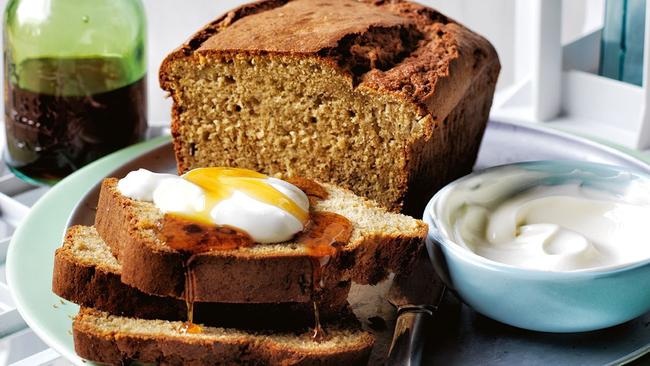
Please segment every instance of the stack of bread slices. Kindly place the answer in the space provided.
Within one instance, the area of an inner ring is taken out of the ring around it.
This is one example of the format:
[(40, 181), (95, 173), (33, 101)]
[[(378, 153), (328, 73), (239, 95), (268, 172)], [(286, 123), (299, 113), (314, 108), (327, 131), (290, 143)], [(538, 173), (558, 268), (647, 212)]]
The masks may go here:
[[(388, 212), (373, 202), (330, 184), (320, 184), (326, 191), (326, 198), (314, 202), (310, 212), (332, 212), (344, 217), (353, 225), (350, 239), (325, 261), (317, 261), (321, 275), (319, 283), (313, 283), (314, 257), (300, 245), (292, 242), (266, 244), (203, 253), (194, 258), (193, 321), (201, 327), (196, 333), (188, 329), (187, 286), (184, 269), (185, 254), (169, 247), (160, 239), (159, 230), (163, 215), (153, 203), (135, 200), (120, 194), (116, 178), (107, 178), (102, 185), (94, 227), (74, 226), (69, 229), (62, 247), (56, 251), (53, 291), (60, 296), (83, 307), (72, 324), (76, 351), (81, 357), (102, 363), (121, 364), (131, 361), (205, 365), (222, 364), (319, 364), (365, 364), (373, 344), (373, 336), (362, 328), (346, 303), (351, 281), (372, 285), (386, 278), (389, 272), (406, 269), (421, 248), (427, 229), (426, 224), (407, 216)], [(315, 337), (315, 304), (320, 316), (322, 335)]]
[(192, 280), (187, 282), (188, 255), (174, 249), (160, 237), (162, 213), (152, 204), (121, 196), (113, 177), (103, 181), (94, 227), (71, 227), (56, 257), (53, 289), (58, 295), (83, 306), (73, 325), (76, 350), (82, 358), (110, 364), (122, 364), (131, 360), (183, 365), (246, 364), (352, 365), (365, 363), (373, 344), (373, 336), (361, 328), (346, 300), (352, 282), (375, 285), (391, 272), (406, 271), (422, 247), (427, 228), (423, 222), (394, 212), (402, 211), (419, 218), (432, 193), (450, 181), (471, 171), (483, 136), (500, 67), (496, 52), (487, 40), (431, 8), (403, 0), (261, 0), (233, 10), (209, 23), (163, 61), (160, 71), (160, 83), (173, 99), (172, 132), (178, 172), (217, 166), (244, 168), (281, 178), (302, 177), (316, 179), (327, 193), (311, 206), (311, 213), (330, 212), (346, 218), (353, 227), (348, 241), (337, 243), (334, 255), (316, 256), (299, 243), (264, 244), (203, 253), (192, 259)]

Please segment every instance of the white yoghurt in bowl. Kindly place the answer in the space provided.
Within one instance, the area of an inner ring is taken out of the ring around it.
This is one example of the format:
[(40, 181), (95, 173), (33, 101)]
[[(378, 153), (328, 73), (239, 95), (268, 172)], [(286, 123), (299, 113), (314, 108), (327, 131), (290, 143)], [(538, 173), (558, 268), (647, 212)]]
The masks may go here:
[(580, 161), (536, 161), (500, 166), (476, 172), (447, 185), (430, 200), (423, 217), (429, 228), (427, 247), (435, 268), (445, 283), (457, 293), (464, 303), (483, 315), (513, 326), (536, 331), (570, 333), (597, 330), (623, 323), (650, 311), (650, 298), (646, 286), (650, 279), (650, 242), (647, 232), (650, 227), (650, 175), (625, 168)]
[(477, 255), (495, 262), (521, 268), (546, 271), (573, 271), (615, 268), (650, 259), (650, 184), (626, 173), (613, 174), (609, 171), (602, 171), (607, 176), (577, 170), (553, 171), (546, 166), (538, 171), (529, 164), (525, 166), (514, 165), (487, 171), (459, 181), (443, 191), (433, 208), (440, 219), (439, 229), (454, 243)]

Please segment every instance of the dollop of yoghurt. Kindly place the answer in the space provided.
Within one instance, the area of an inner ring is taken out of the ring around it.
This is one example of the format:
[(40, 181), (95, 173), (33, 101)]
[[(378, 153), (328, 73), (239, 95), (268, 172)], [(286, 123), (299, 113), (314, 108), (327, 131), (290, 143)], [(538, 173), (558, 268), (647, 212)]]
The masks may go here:
[(650, 258), (649, 228), (650, 208), (646, 199), (636, 202), (630, 197), (625, 198), (575, 182), (530, 187), (520, 191), (515, 190), (518, 173), (506, 173), (492, 179), (470, 181), (457, 189), (452, 190), (445, 199), (445, 224), (448, 236), (457, 244), (487, 259), (522, 268), (550, 271), (570, 271), (588, 269), (617, 267)]
[(119, 181), (117, 187), (121, 194), (136, 200), (152, 202), (161, 212), (177, 214), (205, 223), (232, 227), (245, 232), (257, 243), (277, 243), (289, 240), (296, 234), (303, 231), (309, 219), (309, 201), (307, 195), (293, 184), (246, 169), (230, 168), (199, 168), (188, 172), (181, 176), (170, 174), (156, 173), (143, 169), (131, 172)]

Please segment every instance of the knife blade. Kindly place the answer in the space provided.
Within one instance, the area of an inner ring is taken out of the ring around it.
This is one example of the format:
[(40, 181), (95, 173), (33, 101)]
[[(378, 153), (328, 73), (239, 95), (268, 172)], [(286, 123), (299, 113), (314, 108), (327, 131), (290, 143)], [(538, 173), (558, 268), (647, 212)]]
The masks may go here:
[(438, 277), (428, 257), (426, 250), (422, 250), (409, 273), (396, 275), (387, 295), (387, 300), (397, 308), (397, 318), (392, 341), (386, 363), (387, 366), (415, 366), (421, 364), (422, 350), (426, 336), (426, 330), (446, 293), (446, 287)]

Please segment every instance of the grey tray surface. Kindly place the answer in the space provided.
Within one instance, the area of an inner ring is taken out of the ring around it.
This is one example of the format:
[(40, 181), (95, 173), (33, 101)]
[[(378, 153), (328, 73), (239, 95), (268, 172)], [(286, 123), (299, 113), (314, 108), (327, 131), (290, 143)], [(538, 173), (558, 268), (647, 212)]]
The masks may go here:
[[(476, 313), (450, 295), (442, 307), (432, 328), (433, 335), (425, 345), (426, 355), (424, 360), (426, 365), (597, 365), (616, 364), (638, 357), (650, 343), (650, 313), (620, 326), (596, 332), (573, 334), (552, 334), (526, 331), (501, 324)], [(650, 167), (643, 162), (618, 151), (577, 137), (547, 129), (491, 121), (483, 141), (476, 167), (481, 168), (520, 161), (549, 159), (574, 160), (586, 160), (628, 167), (650, 173)], [(379, 315), (387, 321), (388, 327), (376, 332), (378, 339), (372, 358), (371, 365), (381, 360), (392, 331), (393, 310), (388, 303), (376, 294), (379, 289), (372, 289), (371, 300), (357, 305), (355, 311), (366, 325), (369, 317)], [(165, 144), (142, 155), (107, 175), (122, 177), (129, 171), (141, 168), (162, 172), (175, 171), (175, 162), (170, 144)], [(99, 186), (97, 185), (81, 201), (70, 218), (69, 224), (92, 224)], [(360, 296), (351, 296), (368, 298), (368, 289), (355, 290)], [(386, 289), (386, 283), (381, 288)]]

